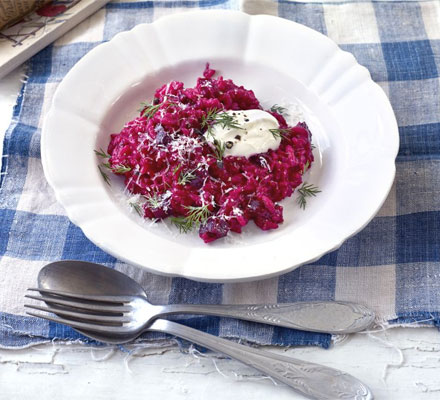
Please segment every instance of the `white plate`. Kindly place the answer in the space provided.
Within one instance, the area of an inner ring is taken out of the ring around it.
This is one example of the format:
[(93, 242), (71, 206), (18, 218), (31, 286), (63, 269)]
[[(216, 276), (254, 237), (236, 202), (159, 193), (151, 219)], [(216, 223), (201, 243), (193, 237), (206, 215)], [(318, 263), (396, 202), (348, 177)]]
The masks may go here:
[[(78, 62), (66, 76), (56, 91), (51, 109), (45, 120), (42, 137), (42, 157), (45, 174), (69, 217), (99, 247), (120, 259), (158, 273), (206, 281), (235, 281), (261, 279), (287, 272), (302, 264), (310, 262), (339, 247), (346, 239), (360, 230), (372, 219), (386, 198), (395, 176), (395, 159), (398, 149), (398, 129), (392, 109), (384, 93), (371, 79), (367, 69), (358, 65), (352, 55), (339, 49), (335, 43), (323, 35), (297, 23), (271, 16), (250, 16), (241, 12), (215, 10), (191, 12), (165, 17), (151, 24), (142, 24), (129, 31), (117, 35), (109, 42), (98, 46)], [(285, 221), (277, 230), (263, 232), (250, 223), (243, 234), (207, 245), (196, 235), (181, 235), (166, 228), (166, 224), (152, 225), (131, 213), (122, 194), (122, 184), (115, 179), (110, 188), (104, 183), (97, 168), (98, 160), (92, 150), (107, 147), (110, 133), (119, 132), (125, 122), (135, 115), (141, 101), (152, 98), (154, 89), (171, 80), (180, 80), (192, 87), (208, 61), (223, 76), (253, 90), (264, 106), (288, 102), (300, 104), (313, 134), (316, 158), (307, 181), (316, 183), (323, 192), (310, 201), (305, 211), (299, 209), (294, 197), (283, 201)]]

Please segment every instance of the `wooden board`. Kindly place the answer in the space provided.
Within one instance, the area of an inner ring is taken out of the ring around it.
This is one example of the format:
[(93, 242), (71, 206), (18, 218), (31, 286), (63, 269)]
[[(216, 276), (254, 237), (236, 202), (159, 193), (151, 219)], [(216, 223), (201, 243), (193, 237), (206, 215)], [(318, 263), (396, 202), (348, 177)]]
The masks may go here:
[(58, 2), (55, 1), (26, 16), (19, 22), (12, 26), (0, 31), (0, 79), (6, 75), (39, 51), (71, 29), (76, 25), (106, 4), (110, 0), (72, 0), (68, 1)]

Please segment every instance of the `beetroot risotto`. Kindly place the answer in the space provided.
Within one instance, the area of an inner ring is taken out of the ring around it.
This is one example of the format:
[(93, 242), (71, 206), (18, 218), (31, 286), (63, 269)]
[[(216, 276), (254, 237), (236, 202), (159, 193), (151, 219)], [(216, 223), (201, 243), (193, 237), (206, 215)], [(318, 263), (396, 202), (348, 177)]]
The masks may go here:
[[(311, 133), (304, 121), (293, 127), (288, 126), (283, 115), (285, 109), (275, 106), (265, 112), (279, 126), (275, 129), (269, 129), (272, 135), (277, 138), (277, 148), (248, 156), (227, 155), (229, 149), (243, 139), (247, 132), (234, 118), (240, 110), (264, 111), (252, 90), (236, 85), (232, 80), (214, 76), (215, 71), (208, 66), (194, 88), (185, 88), (183, 83), (174, 81), (158, 89), (151, 104), (142, 104), (139, 117), (127, 123), (120, 133), (112, 134), (107, 153), (101, 151), (96, 154), (109, 159), (100, 168), (107, 167), (114, 173), (124, 177), (126, 188), (138, 200), (130, 203), (142, 217), (159, 220), (167, 218), (184, 233), (197, 228), (201, 238), (207, 243), (225, 236), (231, 231), (241, 233), (242, 228), (251, 220), (262, 230), (276, 229), (283, 221), (283, 207), (278, 203), (293, 193), (300, 184), (298, 201), (301, 207), (305, 206), (307, 196), (313, 196), (318, 192), (317, 188), (302, 181), (302, 176), (313, 162)], [(208, 137), (216, 125), (227, 132), (234, 128), (238, 133), (233, 141), (222, 142)], [(249, 121), (246, 112), (242, 111), (244, 121)]]

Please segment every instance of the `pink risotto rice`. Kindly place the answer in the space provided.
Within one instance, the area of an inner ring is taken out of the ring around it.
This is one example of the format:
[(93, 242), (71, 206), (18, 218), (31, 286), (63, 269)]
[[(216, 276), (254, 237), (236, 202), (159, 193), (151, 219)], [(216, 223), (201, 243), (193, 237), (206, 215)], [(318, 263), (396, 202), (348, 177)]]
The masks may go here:
[(221, 77), (214, 78), (215, 71), (208, 66), (194, 88), (185, 88), (182, 82), (174, 81), (159, 88), (155, 93), (152, 104), (143, 106), (140, 116), (126, 124), (120, 133), (112, 134), (108, 149), (110, 157), (108, 165), (114, 173), (124, 176), (126, 186), (129, 192), (140, 195), (139, 209), (143, 217), (160, 220), (169, 217), (185, 232), (193, 228), (198, 228), (200, 237), (207, 243), (227, 235), (229, 231), (240, 233), (243, 227), (251, 220), (262, 230), (276, 229), (283, 220), (283, 207), (278, 203), (293, 193), (294, 189), (302, 183), (302, 174), (313, 162), (310, 131), (304, 122), (289, 128), (282, 114), (268, 110), (278, 121), (284, 132), (279, 148), (249, 157), (226, 156), (219, 160), (210, 144), (205, 140), (203, 120), (209, 110), (236, 110), (263, 109), (252, 91), (236, 85), (232, 80)]

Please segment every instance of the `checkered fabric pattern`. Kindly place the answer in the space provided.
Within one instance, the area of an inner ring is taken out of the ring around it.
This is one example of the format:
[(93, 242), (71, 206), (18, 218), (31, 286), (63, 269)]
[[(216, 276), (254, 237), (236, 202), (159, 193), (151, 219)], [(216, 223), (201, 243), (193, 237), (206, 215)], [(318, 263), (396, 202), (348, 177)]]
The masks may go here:
[[(23, 306), (25, 288), (35, 285), (38, 272), (48, 262), (63, 259), (77, 259), (101, 263), (129, 274), (144, 286), (153, 303), (264, 303), (312, 300), (348, 300), (361, 302), (373, 308), (381, 322), (401, 323), (420, 322), (440, 327), (440, 3), (436, 1), (365, 1), (311, 2), (255, 0), (200, 0), (177, 0), (173, 1), (114, 1), (35, 56), (28, 63), (29, 78), (23, 87), (14, 111), (13, 120), (5, 136), (0, 188), (0, 346), (17, 347), (54, 339), (87, 341), (70, 328), (26, 316)], [(320, 260), (279, 277), (252, 283), (222, 284), (199, 283), (184, 279), (157, 276), (124, 264), (99, 249), (86, 239), (80, 229), (71, 223), (44, 178), (40, 157), (40, 137), (42, 121), (57, 85), (73, 65), (91, 49), (122, 31), (141, 23), (155, 21), (159, 16), (196, 9), (240, 9), (251, 14), (268, 13), (304, 24), (329, 36), (370, 70), (373, 79), (384, 89), (392, 104), (399, 126), (401, 145), (397, 160), (397, 175), (388, 199), (378, 214), (364, 230), (344, 243), (340, 249), (324, 256)], [(178, 321), (223, 337), (238, 338), (260, 344), (329, 346), (330, 336), (270, 327), (223, 318), (191, 317)], [(146, 333), (145, 339), (164, 337)]]

